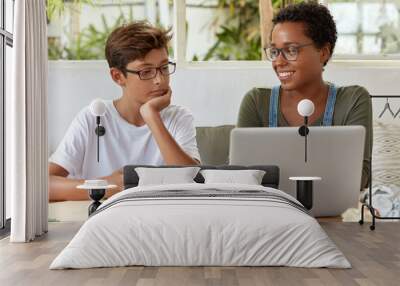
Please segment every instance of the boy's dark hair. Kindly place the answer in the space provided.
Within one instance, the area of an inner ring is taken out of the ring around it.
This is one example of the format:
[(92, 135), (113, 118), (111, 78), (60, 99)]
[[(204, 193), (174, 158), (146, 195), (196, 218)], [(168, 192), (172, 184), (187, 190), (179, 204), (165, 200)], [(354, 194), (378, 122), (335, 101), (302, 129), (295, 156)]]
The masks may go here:
[(305, 24), (305, 35), (312, 39), (317, 48), (322, 48), (326, 43), (330, 43), (330, 56), (332, 56), (337, 38), (337, 34), (336, 25), (327, 7), (324, 6), (315, 2), (310, 2), (295, 4), (290, 5), (282, 9), (274, 16), (273, 21), (274, 26), (279, 23), (290, 22), (300, 22)]
[(137, 59), (141, 59), (145, 57), (147, 53), (154, 49), (165, 48), (168, 52), (168, 44), (172, 36), (170, 34), (170, 30), (165, 30), (153, 26), (145, 21), (139, 21), (124, 25), (115, 29), (108, 37), (105, 47), (105, 55), (110, 68), (114, 67), (122, 71), (126, 77), (126, 69), (127, 64)]

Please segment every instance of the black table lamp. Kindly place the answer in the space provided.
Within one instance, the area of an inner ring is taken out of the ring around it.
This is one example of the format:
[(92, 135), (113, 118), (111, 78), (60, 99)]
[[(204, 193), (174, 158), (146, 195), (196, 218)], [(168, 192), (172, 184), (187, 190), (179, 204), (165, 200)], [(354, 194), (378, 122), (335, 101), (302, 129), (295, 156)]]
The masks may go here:
[[(313, 181), (322, 179), (318, 177), (291, 177), (288, 179), (296, 181), (296, 198), (303, 204), (306, 209), (311, 210), (313, 205)], [(307, 162), (307, 137), (309, 133), (308, 124), (308, 119), (314, 112), (315, 107), (312, 101), (307, 99), (302, 99), (299, 103), (297, 107), (298, 114), (304, 117), (304, 125), (300, 126), (298, 131), (300, 135), (305, 138), (305, 162)]]
[(97, 162), (99, 162), (99, 150), (100, 146), (99, 145), (99, 137), (104, 135), (105, 134), (105, 130), (104, 126), (101, 125), (101, 122), (100, 117), (105, 115), (106, 110), (106, 106), (102, 99), (95, 99), (90, 105), (90, 110), (93, 115), (96, 116), (96, 122), (97, 126), (95, 130), (95, 134), (97, 135)]
[(307, 136), (309, 132), (308, 125), (308, 117), (312, 115), (314, 112), (315, 107), (312, 101), (307, 99), (302, 99), (299, 103), (297, 107), (298, 113), (302, 116), (304, 117), (304, 125), (302, 125), (299, 129), (299, 133), (300, 135), (305, 137), (305, 162), (307, 162)]

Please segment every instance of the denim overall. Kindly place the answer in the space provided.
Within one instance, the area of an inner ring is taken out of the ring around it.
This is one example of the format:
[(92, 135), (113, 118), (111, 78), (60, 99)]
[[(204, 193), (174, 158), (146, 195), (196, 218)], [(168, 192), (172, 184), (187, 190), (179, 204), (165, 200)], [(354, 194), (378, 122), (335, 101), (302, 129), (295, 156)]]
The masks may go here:
[[(329, 84), (329, 92), (322, 125), (325, 126), (332, 126), (334, 108), (336, 99), (337, 87), (333, 84)], [(270, 98), (269, 113), (269, 127), (278, 127), (278, 114), (279, 94), (280, 86), (273, 86)]]

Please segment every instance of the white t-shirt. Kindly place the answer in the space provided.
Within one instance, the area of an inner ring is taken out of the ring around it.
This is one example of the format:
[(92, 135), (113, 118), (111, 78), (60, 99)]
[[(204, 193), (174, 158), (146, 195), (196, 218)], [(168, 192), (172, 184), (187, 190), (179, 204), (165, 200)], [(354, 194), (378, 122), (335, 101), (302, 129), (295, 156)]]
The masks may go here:
[[(112, 101), (106, 101), (106, 113), (101, 119), (101, 125), (105, 127), (105, 135), (100, 137), (100, 162), (97, 162), (97, 135), (95, 134), (96, 124), (96, 119), (90, 111), (89, 106), (85, 108), (75, 117), (68, 130), (55, 152), (51, 156), (49, 161), (57, 164), (66, 169), (69, 173), (69, 177), (84, 179), (93, 179), (109, 175), (116, 170), (122, 168), (126, 165), (131, 164), (162, 165), (164, 162), (157, 144), (150, 130), (147, 125), (138, 127), (129, 123), (120, 116)], [(193, 123), (194, 119), (190, 112), (185, 108), (178, 106), (171, 105), (161, 111), (160, 115), (165, 126), (176, 141), (185, 152), (190, 156), (200, 161), (200, 155), (197, 147), (195, 127)]]

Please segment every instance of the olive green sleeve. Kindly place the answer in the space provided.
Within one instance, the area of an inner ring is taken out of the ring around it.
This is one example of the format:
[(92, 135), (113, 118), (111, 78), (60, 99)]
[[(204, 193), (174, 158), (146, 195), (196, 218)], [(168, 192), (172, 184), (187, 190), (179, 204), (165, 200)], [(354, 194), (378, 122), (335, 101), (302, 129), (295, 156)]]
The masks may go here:
[(368, 187), (369, 182), (370, 166), (371, 157), (372, 149), (373, 136), (372, 119), (372, 104), (369, 92), (365, 88), (361, 87), (357, 87), (354, 92), (355, 100), (349, 112), (346, 120), (344, 125), (361, 125), (365, 127), (366, 131), (364, 151), (363, 167), (362, 172), (362, 178), (361, 187), (364, 188)]
[(259, 116), (257, 101), (256, 97), (258, 92), (256, 88), (253, 88), (253, 89), (248, 92), (247, 92), (242, 101), (240, 106), (237, 124), (237, 127), (260, 127), (262, 126), (262, 122)]

